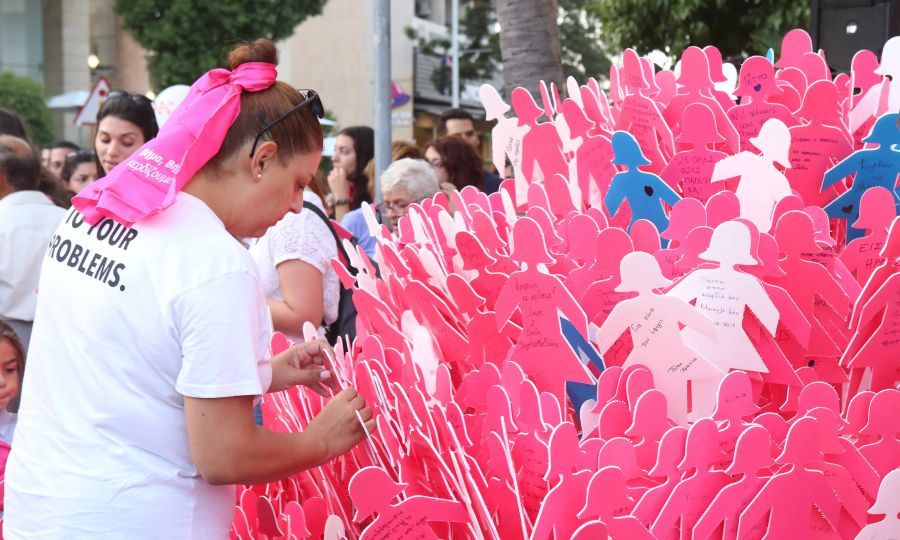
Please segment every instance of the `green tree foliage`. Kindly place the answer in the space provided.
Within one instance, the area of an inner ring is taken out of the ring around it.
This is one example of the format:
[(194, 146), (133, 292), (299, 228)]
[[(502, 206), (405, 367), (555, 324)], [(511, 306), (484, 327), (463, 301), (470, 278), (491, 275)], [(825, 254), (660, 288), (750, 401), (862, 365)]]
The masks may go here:
[(688, 45), (717, 45), (725, 58), (765, 53), (768, 48), (779, 49), (782, 36), (790, 29), (808, 27), (811, 3), (804, 1), (776, 0), (588, 0), (586, 9), (598, 17), (603, 26), (603, 35), (607, 45), (618, 51), (630, 47), (642, 54), (658, 49), (677, 58)]
[(0, 74), (0, 106), (13, 111), (20, 115), (24, 121), (34, 142), (39, 145), (49, 143), (54, 137), (53, 118), (45, 103), (43, 87), (32, 79), (16, 75), (9, 71), (5, 71)]
[(225, 65), (228, 50), (239, 41), (251, 41), (260, 37), (266, 37), (274, 41), (290, 36), (297, 25), (307, 17), (320, 14), (326, 0), (288, 0), (270, 1), (216, 0), (116, 0), (115, 11), (122, 16), (124, 26), (148, 52), (148, 66), (154, 85), (159, 89), (175, 84), (189, 84), (212, 67)]

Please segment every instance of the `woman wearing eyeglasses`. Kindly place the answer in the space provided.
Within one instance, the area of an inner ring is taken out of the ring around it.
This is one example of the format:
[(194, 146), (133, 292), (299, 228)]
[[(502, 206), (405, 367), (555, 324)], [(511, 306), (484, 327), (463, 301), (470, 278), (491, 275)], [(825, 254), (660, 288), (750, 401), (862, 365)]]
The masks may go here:
[(437, 177), (431, 165), (422, 160), (405, 158), (393, 162), (381, 176), (381, 185), (384, 202), (378, 207), (381, 214), (389, 219), (392, 230), (396, 231), (399, 219), (406, 214), (407, 209), (411, 204), (420, 202), (435, 195), (440, 189)]
[(97, 126), (94, 141), (94, 148), (97, 158), (97, 171), (100, 177), (104, 176), (114, 167), (127, 158), (138, 148), (158, 134), (158, 126), (151, 102), (146, 96), (119, 91), (110, 93), (98, 112), (97, 119)]
[(474, 148), (460, 136), (444, 136), (431, 141), (426, 147), (424, 152), (425, 158), (435, 170), (441, 185), (449, 184), (460, 190), (467, 186), (473, 186), (482, 191), (484, 181), (481, 160)]
[(235, 485), (274, 481), (320, 465), (354, 447), (375, 426), (372, 412), (352, 388), (335, 394), (301, 433), (277, 433), (253, 424), (253, 397), (302, 384), (326, 397), (336, 386), (326, 359), (327, 343), (307, 341), (269, 359), (270, 319), (254, 259), (235, 238), (259, 237), (289, 211), (300, 212), (303, 191), (316, 174), (322, 150), (321, 102), (315, 92), (299, 92), (276, 79), (276, 48), (266, 39), (238, 46), (229, 57), (229, 69), (213, 69), (195, 82), (182, 105), (157, 136), (136, 150), (131, 158), (79, 193), (50, 243), (42, 270), (35, 322), (14, 445), (6, 468), (4, 539), (60, 538), (73, 539), (124, 538), (218, 539), (227, 537), (234, 510)]

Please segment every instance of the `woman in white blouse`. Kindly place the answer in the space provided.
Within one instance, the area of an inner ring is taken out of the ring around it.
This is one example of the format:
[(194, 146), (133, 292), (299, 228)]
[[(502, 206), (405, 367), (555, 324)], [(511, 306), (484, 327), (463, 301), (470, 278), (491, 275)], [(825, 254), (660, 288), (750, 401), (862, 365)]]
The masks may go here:
[[(327, 224), (312, 211), (304, 210), (296, 214), (289, 212), (249, 248), (259, 268), (261, 280), (271, 314), (274, 330), (282, 332), (294, 341), (302, 341), (302, 324), (308, 320), (318, 327), (320, 338), (324, 339), (326, 326), (337, 320), (339, 297), (339, 280), (330, 263), (337, 253), (337, 248), (334, 238)], [(316, 178), (304, 192), (304, 201), (314, 204), (324, 211), (319, 182)]]

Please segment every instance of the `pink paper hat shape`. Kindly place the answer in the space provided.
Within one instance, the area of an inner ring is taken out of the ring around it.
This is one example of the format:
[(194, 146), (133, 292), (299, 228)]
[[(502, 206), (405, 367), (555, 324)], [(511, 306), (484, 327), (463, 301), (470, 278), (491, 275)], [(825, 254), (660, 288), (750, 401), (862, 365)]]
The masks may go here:
[(775, 238), (778, 243), (781, 252), (792, 253), (818, 252), (819, 249), (815, 242), (815, 234), (813, 222), (809, 215), (801, 211), (789, 211), (781, 217), (775, 227)]
[(895, 516), (900, 508), (900, 469), (895, 469), (885, 475), (880, 485), (876, 500), (867, 513), (875, 515), (882, 514)]
[(469, 283), (463, 278), (456, 274), (451, 274), (447, 276), (447, 284), (450, 294), (457, 306), (460, 312), (466, 313), (475, 311), (484, 304), (485, 300), (474, 291)]
[(759, 425), (751, 424), (742, 432), (737, 441), (732, 462), (725, 471), (727, 475), (748, 474), (754, 474), (761, 469), (768, 467), (772, 464), (772, 458), (770, 453), (771, 443), (771, 437), (768, 431)]
[(852, 227), (860, 229), (875, 229), (886, 228), (896, 215), (897, 211), (893, 194), (886, 188), (880, 186), (876, 186), (866, 190), (863, 194), (860, 200), (859, 217)]
[(627, 254), (623, 257), (620, 264), (621, 284), (615, 288), (615, 292), (646, 292), (670, 286), (672, 282), (663, 276), (657, 259), (651, 254), (640, 251), (635, 251)]
[(740, 216), (740, 202), (734, 192), (725, 190), (714, 194), (706, 203), (707, 225), (714, 228), (720, 224)]
[(723, 61), (721, 53), (717, 47), (711, 45), (707, 45), (702, 49), (707, 57), (711, 77), (714, 82), (724, 82), (728, 80), (723, 73)]
[(830, 125), (840, 125), (836, 123), (842, 122), (842, 113), (839, 102), (838, 89), (834, 82), (826, 80), (817, 80), (807, 90), (800, 108), (794, 115), (812, 122), (823, 123)]
[(775, 65), (780, 68), (788, 67), (797, 63), (803, 54), (813, 51), (812, 40), (808, 33), (802, 29), (793, 29), (783, 36), (779, 60)]
[(787, 434), (782, 452), (776, 459), (776, 463), (783, 465), (790, 464), (804, 466), (811, 462), (821, 460), (817, 420), (808, 416), (804, 416), (791, 425)]
[(531, 265), (542, 263), (547, 264), (551, 264), (555, 261), (549, 254), (541, 228), (534, 220), (528, 217), (524, 217), (517, 220), (513, 228), (513, 237), (514, 243), (512, 257), (515, 261), (525, 262)]
[(678, 84), (688, 87), (705, 89), (714, 86), (710, 76), (710, 71), (707, 57), (703, 50), (695, 46), (690, 46), (683, 51), (681, 59), (681, 70), (680, 75), (677, 80)]
[(728, 221), (715, 227), (708, 249), (699, 255), (702, 259), (724, 264), (752, 266), (757, 264), (751, 253), (751, 237), (750, 232), (744, 224), (736, 221)]
[(759, 407), (754, 403), (752, 387), (749, 376), (745, 372), (737, 370), (731, 372), (724, 377), (719, 384), (717, 405), (712, 417), (716, 420), (723, 420), (736, 417), (741, 418), (752, 416), (759, 411)]
[(702, 103), (692, 103), (686, 107), (682, 113), (681, 132), (676, 138), (676, 142), (688, 144), (703, 145), (721, 142), (725, 140), (718, 132), (714, 115), (710, 108), (706, 105)]
[(685, 456), (685, 450), (688, 431), (685, 427), (680, 426), (676, 426), (671, 428), (663, 434), (658, 447), (656, 464), (647, 474), (652, 477), (665, 477), (678, 468), (678, 464)]
[(526, 88), (516, 87), (511, 94), (511, 102), (516, 115), (520, 120), (520, 125), (522, 122), (531, 123), (544, 114), (543, 110), (539, 108), (531, 93)]
[(393, 499), (403, 492), (407, 485), (394, 482), (383, 468), (370, 466), (359, 470), (349, 481), (349, 494), (356, 508), (353, 520), (358, 523), (377, 511), (381, 511), (387, 508)]
[(773, 65), (769, 60), (761, 56), (752, 56), (741, 64), (739, 75), (739, 84), (734, 93), (738, 96), (766, 96), (778, 93)]
[(762, 152), (763, 156), (777, 162), (786, 168), (791, 168), (789, 156), (789, 151), (791, 138), (790, 131), (784, 123), (776, 118), (769, 118), (762, 126), (758, 135), (749, 139), (750, 143)]
[(688, 197), (677, 201), (670, 212), (669, 225), (660, 235), (661, 238), (673, 240), (681, 240), (685, 238), (690, 231), (697, 227), (706, 225), (706, 211), (702, 203), (697, 199)]
[(718, 435), (716, 423), (711, 418), (702, 418), (690, 427), (687, 436), (684, 458), (677, 468), (684, 470), (691, 468), (704, 468), (722, 459), (723, 454), (716, 442)]

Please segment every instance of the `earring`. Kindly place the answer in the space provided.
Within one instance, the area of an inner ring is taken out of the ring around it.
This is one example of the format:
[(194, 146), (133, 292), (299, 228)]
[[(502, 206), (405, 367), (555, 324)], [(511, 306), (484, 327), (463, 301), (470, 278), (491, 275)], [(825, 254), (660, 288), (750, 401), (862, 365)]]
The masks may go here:
[(259, 172), (258, 171), (257, 178), (261, 179), (262, 178), (262, 174), (263, 173)]

